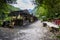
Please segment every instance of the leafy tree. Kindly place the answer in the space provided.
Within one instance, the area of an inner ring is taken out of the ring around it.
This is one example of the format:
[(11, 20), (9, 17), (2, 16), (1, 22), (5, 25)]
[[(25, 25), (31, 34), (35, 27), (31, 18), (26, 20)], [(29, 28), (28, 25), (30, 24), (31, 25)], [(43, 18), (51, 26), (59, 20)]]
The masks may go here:
[[(37, 14), (40, 16), (42, 15), (43, 16), (44, 15), (48, 18), (59, 18), (60, 17), (59, 13), (60, 15), (60, 0), (35, 0), (35, 1), (37, 5), (37, 6), (36, 10), (37, 8), (36, 13)], [(45, 11), (45, 12), (44, 13), (44, 11)]]

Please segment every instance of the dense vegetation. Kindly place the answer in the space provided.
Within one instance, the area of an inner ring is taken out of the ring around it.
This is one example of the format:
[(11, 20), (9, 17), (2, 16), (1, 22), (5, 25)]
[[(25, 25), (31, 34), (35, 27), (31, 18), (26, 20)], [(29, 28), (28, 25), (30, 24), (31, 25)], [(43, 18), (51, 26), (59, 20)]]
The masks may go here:
[(53, 19), (56, 18), (60, 19), (60, 0), (35, 0), (37, 5), (36, 10), (36, 15), (39, 19), (42, 18), (48, 19), (49, 18)]
[(10, 18), (9, 19), (8, 15), (11, 11), (15, 11), (20, 10), (20, 9), (13, 6), (9, 4), (9, 3), (13, 4), (12, 3), (16, 1), (17, 0), (0, 0), (0, 25), (2, 21), (5, 20), (9, 20)]

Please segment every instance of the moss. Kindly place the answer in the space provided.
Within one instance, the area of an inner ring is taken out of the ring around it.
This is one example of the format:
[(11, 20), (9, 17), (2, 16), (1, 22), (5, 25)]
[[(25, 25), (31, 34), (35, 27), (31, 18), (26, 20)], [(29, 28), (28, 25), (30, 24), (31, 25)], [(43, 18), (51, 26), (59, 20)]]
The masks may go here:
[(60, 35), (59, 36), (55, 36), (60, 39)]

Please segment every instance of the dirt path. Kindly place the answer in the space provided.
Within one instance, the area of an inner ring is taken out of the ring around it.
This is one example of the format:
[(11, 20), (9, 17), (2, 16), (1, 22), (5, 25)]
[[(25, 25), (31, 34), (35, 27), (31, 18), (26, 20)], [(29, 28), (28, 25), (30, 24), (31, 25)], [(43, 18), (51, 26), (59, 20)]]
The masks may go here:
[(9, 29), (7, 28), (0, 28), (0, 40), (55, 40), (52, 36), (54, 35), (50, 32), (48, 30), (46, 27), (43, 27), (41, 21), (38, 21), (34, 23), (23, 27), (22, 29), (20, 28)]
[(17, 36), (12, 40), (55, 40), (50, 36), (52, 35), (53, 37), (53, 34), (49, 32), (47, 28), (43, 27), (41, 22), (39, 21), (36, 22), (30, 25), (26, 26), (27, 27), (29, 28), (25, 29), (24, 29), (17, 32), (15, 36)]

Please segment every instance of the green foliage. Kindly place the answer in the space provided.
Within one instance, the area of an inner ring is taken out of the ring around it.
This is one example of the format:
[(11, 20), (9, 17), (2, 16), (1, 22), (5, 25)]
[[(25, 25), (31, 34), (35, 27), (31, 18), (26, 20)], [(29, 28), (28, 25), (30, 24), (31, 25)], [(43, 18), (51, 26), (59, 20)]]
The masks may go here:
[(5, 7), (4, 5), (4, 9), (0, 9), (0, 14), (1, 18), (7, 16), (9, 12), (10, 13), (12, 11), (16, 11), (21, 9), (17, 8), (15, 8), (15, 7), (8, 4), (7, 3)]
[(37, 18), (41, 18), (42, 16), (46, 16), (46, 18), (60, 18), (60, 0), (35, 0), (37, 5), (37, 9), (36, 7), (37, 11), (36, 9), (36, 15), (40, 16)]
[(10, 20), (12, 18), (8, 17), (8, 14), (12, 11), (16, 11), (20, 10), (20, 9), (8, 4), (7, 1), (12, 1), (10, 2), (17, 1), (15, 0), (9, 0), (5, 1), (7, 0), (0, 0), (0, 25), (1, 25), (3, 20)]
[(17, 0), (0, 0), (0, 13), (6, 13), (7, 12), (8, 13), (10, 11), (16, 11), (18, 9), (8, 4), (7, 1), (12, 1), (12, 2)]
[(56, 36), (56, 37), (60, 39), (60, 36)]
[[(7, 6), (5, 10), (6, 10), (5, 12), (17, 11), (20, 10), (20, 9), (8, 4), (7, 5)], [(7, 9), (7, 8), (8, 8), (9, 9)]]

